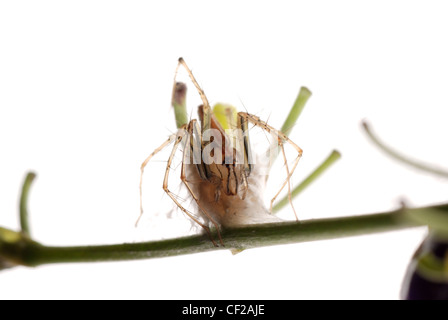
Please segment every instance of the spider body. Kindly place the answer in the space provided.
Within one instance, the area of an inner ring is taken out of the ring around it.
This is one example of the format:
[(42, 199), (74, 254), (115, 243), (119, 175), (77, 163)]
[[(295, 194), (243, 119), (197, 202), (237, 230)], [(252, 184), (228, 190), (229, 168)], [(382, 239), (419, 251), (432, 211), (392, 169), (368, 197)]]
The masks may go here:
[[(140, 198), (142, 200), (142, 180), (144, 168), (152, 157), (172, 142), (175, 142), (167, 163), (163, 185), (163, 189), (179, 208), (206, 231), (215, 246), (217, 245), (212, 236), (209, 227), (211, 223), (216, 229), (220, 244), (224, 246), (219, 227), (238, 226), (254, 223), (282, 221), (269, 213), (272, 209), (272, 204), (281, 191), (288, 185), (289, 200), (297, 218), (292, 202), (291, 193), (290, 178), (295, 169), (302, 154), (302, 150), (283, 133), (277, 130), (255, 116), (245, 112), (237, 112), (235, 108), (228, 105), (218, 104), (211, 108), (205, 94), (201, 88), (183, 59), (179, 58), (178, 68), (184, 66), (204, 103), (198, 109), (198, 119), (188, 121), (185, 105), (186, 88), (185, 84), (174, 81), (172, 103), (175, 110), (178, 132), (172, 135), (143, 162), (141, 167)], [(270, 211), (265, 207), (262, 197), (266, 180), (260, 173), (261, 165), (255, 163), (251, 151), (249, 137), (249, 123), (275, 136), (278, 147), (282, 153), (287, 174), (286, 180), (272, 200)], [(180, 145), (183, 149), (180, 179), (187, 189), (204, 220), (202, 221), (182, 205), (176, 195), (172, 193), (168, 187), (168, 180), (174, 156)], [(290, 170), (288, 165), (283, 144), (288, 143), (299, 153)], [(143, 213), (141, 201), (141, 214)]]

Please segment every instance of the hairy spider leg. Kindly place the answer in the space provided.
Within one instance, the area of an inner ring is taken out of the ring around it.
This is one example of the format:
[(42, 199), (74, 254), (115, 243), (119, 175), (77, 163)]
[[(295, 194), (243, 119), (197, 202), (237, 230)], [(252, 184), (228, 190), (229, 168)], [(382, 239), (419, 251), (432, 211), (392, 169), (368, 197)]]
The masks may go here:
[[(196, 124), (196, 119), (191, 120), (186, 133), (187, 138), (185, 142), (185, 146), (183, 152), (181, 172), (181, 180), (187, 188), (189, 192), (195, 201), (199, 208), (203, 213), (212, 223), (216, 228), (219, 240), (222, 246), (224, 246), (220, 231), (219, 232), (219, 227), (217, 223), (205, 210), (200, 203), (199, 199), (193, 191), (187, 179), (186, 172), (187, 158), (189, 147), (192, 152), (191, 147), (194, 142), (193, 129)], [(211, 236), (209, 230), (204, 225), (200, 223), (195, 219), (194, 220), (205, 229), (207, 233)], [(216, 245), (212, 238), (211, 237), (212, 242)]]
[(181, 56), (178, 60), (178, 65), (176, 69), (176, 73), (178, 72), (177, 71), (181, 65), (185, 68), (191, 80), (195, 86), (200, 96), (203, 103), (203, 112), (204, 114), (202, 124), (202, 130), (203, 132), (211, 128), (211, 123), (210, 125), (211, 119), (211, 110), (210, 105), (206, 96), (203, 90), (195, 78), (191, 70), (187, 65), (182, 57)]
[(143, 178), (144, 170), (146, 166), (153, 156), (154, 156), (161, 151), (170, 144), (172, 143), (176, 136), (176, 134), (173, 134), (169, 136), (169, 137), (164, 143), (153, 151), (144, 161), (141, 165), (141, 171), (139, 188), (140, 192), (140, 214), (137, 220), (135, 225), (137, 226), (139, 221), (141, 218), (143, 214), (143, 203), (142, 196), (143, 192), (142, 190)]
[(218, 246), (214, 240), (211, 234), (209, 227), (200, 222), (193, 214), (183, 207), (177, 199), (175, 194), (171, 192), (168, 188), (168, 182), (169, 174), (171, 166), (175, 153), (177, 150), (179, 145), (186, 133), (186, 126), (183, 126), (179, 131), (176, 138), (175, 142), (168, 161), (165, 173), (163, 184), (163, 189), (168, 195), (182, 211), (205, 230), (212, 242), (216, 248)]
[[(295, 170), (302, 155), (303, 151), (300, 147), (287, 137), (285, 134), (269, 125), (258, 117), (245, 112), (239, 112), (238, 115), (243, 118), (246, 119), (253, 124), (261, 128), (269, 133), (272, 131), (276, 134), (278, 138), (278, 142), (282, 151), (283, 156), (287, 173), (287, 177), (285, 181), (276, 195), (272, 198), (270, 208), (271, 213), (273, 204), (273, 203), (284, 188), (288, 183), (288, 196), (290, 204), (293, 209), (297, 222), (298, 218), (294, 207), (292, 201), (292, 196), (291, 192), (290, 179)], [(297, 151), (298, 155), (294, 162), (292, 169), (290, 171), (288, 166), (284, 148), (284, 141), (288, 142), (293, 148)]]

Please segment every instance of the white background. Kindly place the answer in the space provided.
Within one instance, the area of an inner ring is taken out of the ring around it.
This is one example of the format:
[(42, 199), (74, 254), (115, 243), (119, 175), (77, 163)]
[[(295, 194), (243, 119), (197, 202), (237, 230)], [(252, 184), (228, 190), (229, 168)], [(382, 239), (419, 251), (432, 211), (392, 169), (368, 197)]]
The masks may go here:
[[(291, 136), (305, 151), (294, 181), (299, 182), (335, 148), (342, 152), (343, 158), (294, 202), (302, 220), (395, 210), (403, 197), (412, 207), (442, 202), (448, 198), (447, 182), (396, 163), (374, 147), (361, 130), (360, 121), (366, 118), (383, 140), (405, 153), (442, 167), (448, 160), (446, 144), (448, 98), (446, 91), (448, 80), (447, 9), (443, 1), (228, 1), (224, 2), (204, 1), (2, 1), (0, 7), (0, 226), (18, 229), (17, 207), (19, 190), (26, 171), (33, 170), (38, 174), (30, 199), (32, 232), (36, 239), (47, 245), (109, 244), (172, 236), (179, 218), (167, 219), (163, 213), (173, 207), (168, 201), (163, 210), (149, 204), (163, 199), (160, 177), (147, 175), (145, 194), (147, 222), (137, 229), (139, 166), (143, 159), (176, 129), (170, 105), (171, 87), (178, 56), (183, 56), (194, 72), (211, 102), (223, 101), (267, 117), (272, 125), (280, 127), (301, 86), (306, 86), (314, 93)], [(25, 298), (248, 299), (398, 299), (400, 287), (408, 261), (425, 234), (423, 228), (405, 231), (328, 241), (255, 249), (233, 256), (227, 251), (134, 262), (51, 265), (34, 269), (16, 268), (0, 273), (0, 298)], [(189, 105), (193, 115), (199, 100), (191, 89)], [(154, 162), (155, 171), (163, 170), (163, 162)], [(293, 219), (289, 207), (282, 216)]]

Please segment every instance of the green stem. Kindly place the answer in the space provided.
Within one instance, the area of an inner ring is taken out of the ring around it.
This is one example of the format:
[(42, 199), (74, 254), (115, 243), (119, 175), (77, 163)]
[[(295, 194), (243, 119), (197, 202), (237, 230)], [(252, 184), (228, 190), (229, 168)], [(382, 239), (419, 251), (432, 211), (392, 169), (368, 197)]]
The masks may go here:
[(419, 161), (413, 160), (408, 157), (401, 154), (397, 152), (380, 141), (373, 133), (366, 122), (363, 122), (362, 124), (365, 131), (372, 142), (387, 154), (397, 160), (401, 161), (401, 162), (423, 171), (434, 174), (440, 177), (448, 178), (448, 171), (436, 168), (432, 165), (423, 163)]
[[(305, 179), (301, 183), (295, 187), (291, 193), (292, 198), (296, 197), (300, 193), (306, 188), (314, 181), (333, 164), (339, 159), (340, 159), (341, 155), (337, 150), (333, 150), (332, 152), (321, 165), (317, 168)], [(289, 197), (285, 195), (285, 197), (278, 201), (273, 207), (273, 213), (276, 213), (289, 204)]]
[(27, 207), (29, 191), (32, 183), (36, 176), (36, 174), (32, 172), (29, 173), (28, 173), (23, 184), (20, 201), (19, 208), (21, 231), (25, 234), (29, 236), (30, 234), (30, 230), (28, 216), (28, 209)]
[[(227, 249), (234, 249), (238, 250), (276, 245), (323, 240), (376, 233), (420, 226), (425, 225), (408, 217), (406, 212), (416, 210), (424, 214), (425, 208), (416, 209), (401, 209), (397, 211), (358, 216), (303, 221), (299, 223), (295, 222), (288, 222), (272, 224), (263, 224), (223, 230), (222, 234), (224, 241), (225, 247), (216, 248), (205, 235), (198, 235), (173, 239), (140, 243), (133, 243), (114, 245), (70, 247), (52, 247), (42, 245), (19, 233), (0, 228), (0, 261), (6, 261), (27, 266), (36, 266), (45, 264), (62, 263), (112, 261), (146, 259), (172, 256)], [(436, 207), (446, 213), (447, 206)]]
[(299, 117), (312, 93), (311, 92), (310, 90), (305, 87), (301, 87), (298, 95), (282, 127), (281, 128), (281, 132), (288, 136), (292, 130), (298, 118)]
[[(282, 126), (280, 131), (287, 136), (289, 136), (296, 123), (306, 104), (306, 103), (312, 94), (310, 90), (305, 87), (301, 87), (298, 95), (291, 109)], [(278, 142), (273, 140), (273, 144), (278, 148), (276, 153), (272, 161), (273, 164), (276, 159), (279, 153), (280, 154), (281, 150), (280, 146), (277, 146)]]

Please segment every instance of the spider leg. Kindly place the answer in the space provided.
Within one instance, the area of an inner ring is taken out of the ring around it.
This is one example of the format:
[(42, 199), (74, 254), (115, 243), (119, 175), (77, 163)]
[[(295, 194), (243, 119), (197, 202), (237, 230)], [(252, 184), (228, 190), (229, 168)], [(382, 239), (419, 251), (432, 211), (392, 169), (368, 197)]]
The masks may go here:
[(288, 174), (287, 178), (284, 182), (280, 188), (280, 189), (276, 194), (271, 200), (270, 205), (270, 212), (272, 212), (273, 204), (279, 195), (286, 185), (287, 183), (288, 185), (288, 195), (289, 201), (291, 205), (296, 216), (297, 221), (298, 220), (295, 209), (292, 203), (292, 198), (290, 182), (290, 178), (292, 174), (297, 166), (300, 159), (300, 156), (297, 157), (294, 162), (291, 172), (289, 172), (287, 161), (284, 150), (283, 144), (282, 143), (281, 148), (282, 152), (285, 163), (285, 166)]
[(178, 65), (176, 70), (176, 74), (181, 64), (184, 68), (185, 68), (187, 72), (193, 83), (197, 89), (202, 100), (204, 105), (204, 108), (209, 108), (210, 106), (207, 98), (203, 90), (200, 86), (192, 73), (191, 69), (189, 68), (183, 58), (181, 56), (178, 61)]
[(136, 227), (143, 214), (143, 203), (142, 196), (143, 192), (142, 190), (143, 178), (144, 170), (146, 166), (153, 156), (154, 156), (170, 144), (172, 143), (176, 136), (176, 134), (173, 134), (160, 146), (151, 153), (145, 160), (141, 165), (141, 171), (139, 188), (140, 192), (140, 214), (136, 222)]
[[(214, 246), (218, 246), (214, 240), (211, 234), (209, 227), (200, 222), (194, 215), (182, 206), (176, 197), (176, 195), (171, 192), (168, 188), (168, 181), (170, 169), (175, 153), (177, 150), (179, 145), (186, 133), (186, 129), (178, 132), (172, 151), (168, 160), (163, 183), (163, 189), (174, 202), (183, 212), (204, 229), (210, 238)], [(184, 169), (184, 163), (181, 168)], [(186, 154), (184, 148), (184, 156)], [(221, 236), (220, 241), (222, 242)], [(185, 127), (182, 128), (185, 129)]]
[[(292, 207), (297, 220), (298, 220), (296, 212), (292, 203), (292, 197), (291, 190), (290, 179), (294, 172), (302, 155), (303, 151), (300, 147), (287, 137), (285, 134), (269, 125), (265, 122), (261, 120), (256, 116), (244, 112), (240, 112), (239, 116), (243, 118), (266, 131), (269, 133), (273, 132), (277, 135), (279, 144), (284, 158), (287, 173), (287, 177), (280, 189), (271, 201), (270, 211), (272, 212), (273, 203), (284, 188), (288, 183), (288, 195), (290, 203)], [(288, 166), (284, 148), (284, 142), (288, 143), (297, 151), (298, 155), (294, 162), (292, 169), (290, 171)]]
[[(189, 192), (202, 212), (212, 223), (215, 226), (221, 245), (224, 246), (223, 240), (219, 231), (219, 227), (217, 223), (206, 211), (202, 206), (198, 198), (192, 189), (187, 179), (186, 174), (187, 154), (187, 149), (192, 144), (189, 144), (191, 138), (193, 140), (193, 127), (195, 123), (195, 120), (191, 120), (190, 124), (186, 133), (187, 137), (185, 147), (183, 151), (182, 163), (181, 174), (181, 180), (187, 188)], [(210, 232), (209, 229), (197, 221), (195, 220), (198, 223), (203, 227), (210, 236)], [(212, 242), (216, 245), (212, 238), (211, 237)]]
[(202, 127), (203, 131), (210, 129), (211, 113), (210, 105), (206, 96), (203, 90), (195, 78), (191, 70), (187, 65), (182, 57), (178, 59), (178, 65), (176, 69), (176, 73), (181, 65), (185, 68), (191, 80), (195, 86), (200, 96), (203, 103), (203, 116)]

